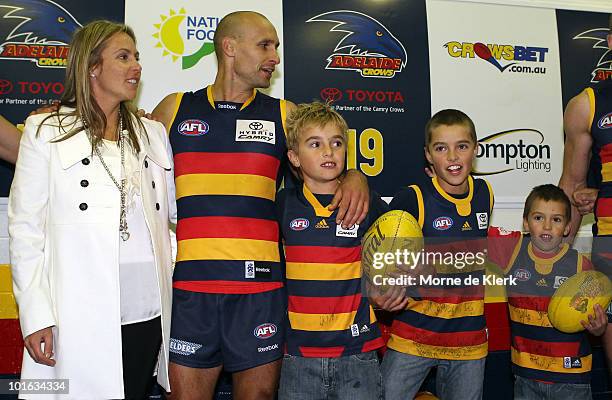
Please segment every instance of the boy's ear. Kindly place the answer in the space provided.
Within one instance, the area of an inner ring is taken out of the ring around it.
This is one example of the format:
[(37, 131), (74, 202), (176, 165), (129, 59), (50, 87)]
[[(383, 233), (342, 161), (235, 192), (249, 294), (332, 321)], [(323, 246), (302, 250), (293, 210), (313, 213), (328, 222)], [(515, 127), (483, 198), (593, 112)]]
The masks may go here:
[(571, 222), (568, 222), (564, 230), (564, 231), (563, 235), (566, 236), (570, 233), (571, 227)]
[(287, 153), (288, 157), (288, 158), (291, 163), (295, 168), (299, 168), (300, 166), (299, 158), (297, 155), (297, 153), (290, 149)]
[(528, 222), (526, 218), (523, 218), (523, 231), (527, 233), (529, 233), (529, 227)]
[(427, 146), (424, 146), (424, 150), (426, 159), (429, 165), (432, 165), (433, 163), (432, 158), (428, 150)]

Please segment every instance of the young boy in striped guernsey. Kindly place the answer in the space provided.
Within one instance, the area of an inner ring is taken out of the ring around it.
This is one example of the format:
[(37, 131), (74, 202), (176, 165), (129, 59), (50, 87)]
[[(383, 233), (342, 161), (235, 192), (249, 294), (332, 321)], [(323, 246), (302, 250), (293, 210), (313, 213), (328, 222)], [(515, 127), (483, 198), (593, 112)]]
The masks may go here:
[[(406, 308), (395, 316), (391, 329), (391, 335), (382, 365), (382, 371), (386, 398), (392, 400), (412, 399), (431, 368), (436, 367), (436, 395), (445, 400), (476, 400), (482, 397), (485, 360), (488, 348), (484, 310), (484, 290), (482, 286), (468, 284), (470, 278), (481, 279), (485, 262), (468, 265), (452, 262), (448, 265), (435, 264), (421, 270), (421, 277), (434, 275), (424, 273), (435, 268), (435, 277), (467, 282), (453, 287), (446, 284), (419, 286), (419, 297), (410, 297)], [(446, 109), (436, 113), (425, 126), (425, 155), (436, 176), (422, 185), (412, 185), (400, 191), (390, 204), (390, 208), (407, 211), (415, 217), (422, 229), (427, 251), (457, 254), (457, 261), (462, 253), (483, 254), (493, 201), (493, 192), (485, 180), (472, 178), (471, 173), (477, 142), (474, 124), (466, 114), (458, 110)]]
[(288, 156), (303, 182), (302, 186), (281, 191), (277, 199), (278, 217), (285, 249), (289, 321), (286, 340), (286, 351), (282, 366), (279, 395), (279, 400), (322, 399), (327, 398), (369, 400), (382, 398), (382, 390), (379, 363), (376, 352), (383, 344), (373, 311), (366, 296), (361, 293), (361, 238), (373, 221), (387, 210), (387, 205), (375, 193), (370, 193), (370, 211), (362, 224), (346, 229), (336, 223), (335, 215), (325, 205), (331, 201), (345, 167), (347, 125), (341, 116), (327, 104), (300, 104), (287, 120)]
[[(590, 376), (592, 357), (587, 335), (583, 332), (568, 334), (556, 330), (549, 321), (547, 311), (550, 298), (564, 280), (583, 270), (592, 269), (591, 262), (561, 241), (570, 231), (571, 206), (569, 199), (560, 188), (551, 184), (534, 187), (526, 200), (523, 215), (523, 226), (528, 235), (524, 236), (519, 232), (508, 232), (492, 226), (489, 230), (489, 261), (500, 267), (506, 275), (514, 278), (512, 284), (507, 285), (507, 289), (512, 341), (511, 348), (512, 365), (515, 376), (514, 399), (561, 399), (584, 400), (591, 399)], [(598, 336), (603, 335), (608, 321), (600, 306), (596, 304), (595, 315), (589, 315), (588, 321), (582, 321), (583, 326), (592, 334)]]

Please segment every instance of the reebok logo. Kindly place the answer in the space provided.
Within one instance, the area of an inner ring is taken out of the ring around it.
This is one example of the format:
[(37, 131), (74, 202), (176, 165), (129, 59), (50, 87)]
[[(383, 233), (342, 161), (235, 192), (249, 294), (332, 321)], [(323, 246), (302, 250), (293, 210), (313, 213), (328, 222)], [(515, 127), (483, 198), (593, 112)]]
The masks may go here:
[(258, 346), (257, 351), (261, 353), (262, 352), (266, 352), (271, 350), (275, 350), (279, 348), (279, 346), (278, 344), (275, 344), (264, 347), (259, 347)]

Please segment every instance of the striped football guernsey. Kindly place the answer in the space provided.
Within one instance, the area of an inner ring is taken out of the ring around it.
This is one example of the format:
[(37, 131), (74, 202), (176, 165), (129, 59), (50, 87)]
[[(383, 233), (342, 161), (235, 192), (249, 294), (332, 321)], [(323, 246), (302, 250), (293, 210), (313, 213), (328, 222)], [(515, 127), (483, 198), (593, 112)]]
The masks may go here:
[(361, 269), (361, 240), (369, 225), (386, 210), (386, 204), (378, 197), (373, 194), (369, 213), (363, 223), (346, 230), (336, 224), (335, 215), (322, 205), (331, 201), (333, 195), (313, 195), (306, 186), (282, 190), (279, 195), (278, 212), (285, 248), (289, 324), (286, 337), (288, 354), (306, 357), (341, 357), (371, 351), (384, 345), (375, 316), (366, 296), (362, 296)]
[(177, 232), (178, 248), (173, 287), (188, 291), (233, 294), (269, 291), (283, 286), (279, 247), (279, 233), (274, 211), (274, 203), (280, 180), (281, 166), (286, 157), (286, 142), (284, 129), (285, 101), (273, 98), (254, 90), (252, 96), (243, 104), (223, 102), (215, 103), (210, 86), (205, 89), (180, 95), (169, 135), (174, 156), (176, 191), (178, 215)]
[[(517, 375), (525, 378), (556, 383), (590, 383), (590, 373), (592, 362), (591, 349), (585, 332), (567, 334), (559, 331), (551, 325), (547, 313), (550, 298), (558, 287), (568, 278), (583, 270), (593, 269), (589, 261), (565, 244), (557, 254), (546, 258), (535, 250), (528, 236), (524, 238), (519, 232), (513, 232), (514, 236), (513, 240), (504, 239), (504, 235), (495, 234), (492, 228), (490, 235), (489, 255), (491, 261), (503, 268), (506, 275), (515, 278), (516, 285), (507, 285), (508, 303), (511, 326), (511, 353), (513, 372)], [(501, 246), (506, 249), (496, 249)]]
[(593, 227), (593, 231), (594, 235), (603, 236), (612, 235), (612, 79), (600, 82), (595, 89), (587, 88), (585, 91), (589, 97), (591, 114), (590, 119), (591, 134), (593, 139), (592, 156), (597, 166), (596, 174), (599, 181), (599, 192), (597, 201), (594, 212), (596, 221)]
[[(461, 360), (481, 359), (487, 355), (487, 338), (484, 311), (484, 290), (482, 285), (465, 284), (467, 277), (478, 278), (481, 283), (485, 264), (473, 262), (470, 266), (436, 264), (435, 278), (459, 278), (461, 284), (452, 286), (420, 287), (422, 296), (411, 298), (405, 310), (398, 314), (393, 322), (388, 347), (396, 351), (418, 356), (438, 359)], [(422, 186), (413, 185), (400, 192), (391, 203), (390, 208), (404, 210), (413, 214), (422, 228), (428, 252), (456, 253), (465, 252), (480, 253), (483, 258), (490, 214), (493, 206), (493, 193), (488, 183), (481, 179), (474, 179), (470, 176), (468, 180), (469, 192), (461, 198), (454, 197), (445, 192), (434, 177)]]

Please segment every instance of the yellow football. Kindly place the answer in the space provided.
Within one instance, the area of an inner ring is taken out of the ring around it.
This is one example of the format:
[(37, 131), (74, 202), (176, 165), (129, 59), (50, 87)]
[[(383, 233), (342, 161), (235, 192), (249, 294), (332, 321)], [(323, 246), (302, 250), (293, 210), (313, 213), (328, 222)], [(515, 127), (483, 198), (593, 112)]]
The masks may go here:
[(557, 289), (551, 298), (548, 308), (548, 317), (552, 325), (557, 329), (566, 333), (573, 333), (585, 330), (580, 322), (582, 320), (588, 323), (588, 315), (594, 315), (594, 304), (598, 304), (605, 310), (608, 306), (612, 298), (612, 284), (609, 278), (604, 274), (598, 271), (583, 271), (569, 278), (562, 284)]
[[(422, 248), (422, 231), (418, 223), (412, 215), (407, 212), (399, 210), (392, 210), (379, 217), (370, 227), (364, 236), (362, 246), (362, 266), (364, 278), (382, 293), (395, 285), (393, 272), (399, 273), (398, 265), (389, 254), (396, 255), (398, 251), (404, 254), (404, 249), (408, 252), (419, 252)], [(411, 265), (399, 265), (403, 269), (409, 269)]]

